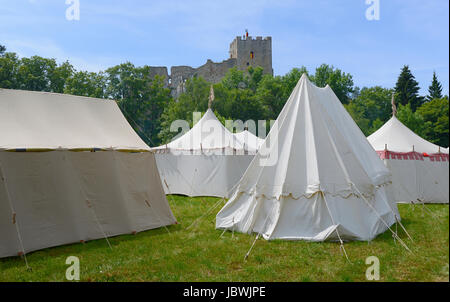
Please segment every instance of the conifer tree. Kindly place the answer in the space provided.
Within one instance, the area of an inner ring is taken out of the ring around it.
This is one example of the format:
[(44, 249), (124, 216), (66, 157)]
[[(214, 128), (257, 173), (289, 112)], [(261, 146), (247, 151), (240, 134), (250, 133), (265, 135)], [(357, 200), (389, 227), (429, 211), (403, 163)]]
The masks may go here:
[(434, 99), (440, 99), (443, 97), (442, 94), (442, 86), (440, 82), (438, 80), (435, 72), (433, 72), (433, 77), (431, 85), (429, 87), (428, 91), (429, 93), (427, 97), (427, 100), (430, 101)]
[(405, 65), (402, 69), (397, 81), (395, 88), (396, 95), (396, 99), (399, 103), (403, 105), (410, 104), (411, 108), (413, 112), (424, 102), (424, 99), (418, 95), (419, 89), (418, 83), (413, 75), (410, 70), (408, 65)]

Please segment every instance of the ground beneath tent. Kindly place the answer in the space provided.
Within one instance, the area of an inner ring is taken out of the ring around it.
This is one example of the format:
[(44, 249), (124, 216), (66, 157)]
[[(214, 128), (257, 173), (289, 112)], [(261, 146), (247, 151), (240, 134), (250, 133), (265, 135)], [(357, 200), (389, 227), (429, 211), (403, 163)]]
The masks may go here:
[(28, 254), (27, 259), (32, 271), (27, 270), (23, 259), (17, 257), (0, 259), (0, 281), (65, 281), (66, 270), (69, 266), (65, 264), (67, 256), (77, 256), (80, 260), (80, 281), (366, 281), (365, 273), (368, 267), (364, 260), (369, 256), (377, 256), (380, 261), (380, 281), (449, 281), (449, 205), (436, 205), (416, 206), (403, 204), (399, 206), (404, 225), (413, 238), (414, 242), (407, 240), (406, 235), (401, 232), (401, 237), (410, 247), (414, 254), (409, 253), (400, 245), (395, 243), (389, 230), (370, 243), (364, 242), (345, 243), (345, 247), (351, 263), (347, 262), (336, 243), (317, 243), (276, 241), (268, 242), (260, 239), (256, 243), (249, 258), (244, 262), (244, 257), (256, 236), (227, 232), (221, 237), (221, 231), (215, 229), (215, 216), (221, 206), (216, 208), (195, 226), (186, 230), (197, 218), (205, 214), (220, 199), (214, 198), (192, 198), (177, 196), (168, 196), (169, 203), (180, 224), (169, 227), (170, 235), (165, 228), (143, 232), (135, 235), (126, 235), (110, 238), (112, 251), (105, 240), (97, 240), (85, 243), (47, 249)]

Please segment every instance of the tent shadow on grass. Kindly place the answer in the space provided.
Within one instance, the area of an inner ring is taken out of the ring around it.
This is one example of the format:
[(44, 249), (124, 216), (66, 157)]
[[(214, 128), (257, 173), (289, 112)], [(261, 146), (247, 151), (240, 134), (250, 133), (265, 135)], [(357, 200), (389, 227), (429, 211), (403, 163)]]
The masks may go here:
[[(56, 246), (27, 253), (27, 257), (34, 258), (40, 254), (45, 258), (52, 257), (62, 257), (82, 253), (87, 251), (92, 252), (103, 250), (105, 253), (114, 252), (114, 247), (118, 246), (123, 242), (130, 242), (143, 239), (144, 237), (148, 238), (162, 235), (165, 236), (170, 236), (164, 227), (147, 230), (134, 234), (125, 234), (108, 237), (109, 242), (112, 247), (112, 251), (109, 247), (108, 244), (104, 238), (90, 240), (83, 243), (76, 242), (59, 246)], [(4, 268), (19, 267), (24, 266), (24, 258), (15, 256), (13, 257), (0, 258), (0, 263)], [(169, 232), (175, 234), (183, 230), (180, 224), (166, 226)], [(33, 262), (29, 263), (32, 265)]]

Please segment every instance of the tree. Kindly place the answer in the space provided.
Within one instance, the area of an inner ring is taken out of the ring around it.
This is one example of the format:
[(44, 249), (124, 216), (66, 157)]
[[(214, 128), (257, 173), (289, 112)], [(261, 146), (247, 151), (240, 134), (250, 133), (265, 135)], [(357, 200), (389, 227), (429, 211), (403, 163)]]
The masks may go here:
[(419, 107), (416, 112), (421, 115), (426, 125), (423, 132), (426, 139), (440, 146), (447, 147), (449, 146), (449, 101), (447, 97), (445, 98), (435, 98)]
[(427, 100), (430, 101), (434, 99), (440, 99), (443, 97), (442, 94), (442, 86), (440, 82), (438, 80), (435, 72), (433, 72), (433, 77), (431, 85), (429, 87), (428, 91), (429, 93), (427, 97)]
[(258, 87), (263, 77), (263, 68), (258, 66), (259, 67), (254, 68), (250, 66), (248, 69), (248, 87), (254, 92), (256, 92), (256, 90)]
[(6, 51), (6, 47), (5, 46), (0, 44), (0, 56), (3, 56)]
[(56, 63), (55, 59), (50, 59), (37, 56), (19, 59), (15, 53), (4, 53), (0, 58), (0, 87), (15, 89), (55, 92), (59, 93), (63, 93), (67, 79), (72, 76), (74, 69), (72, 65), (67, 61), (59, 65)]
[(398, 100), (399, 104), (403, 105), (410, 104), (410, 108), (411, 108), (413, 112), (424, 102), (423, 98), (418, 95), (419, 89), (418, 83), (413, 75), (410, 70), (408, 65), (405, 65), (402, 69), (397, 81), (395, 88), (396, 96), (396, 100)]
[(105, 98), (106, 80), (104, 74), (100, 72), (101, 73), (90, 72), (84, 71), (80, 71), (75, 73), (70, 77), (66, 81), (65, 87), (63, 92), (69, 94), (83, 96), (99, 98)]
[(323, 64), (316, 69), (314, 76), (311, 77), (311, 81), (315, 83), (318, 87), (325, 87), (327, 84), (331, 87), (338, 98), (343, 104), (348, 104), (350, 100), (351, 95), (354, 91), (353, 86), (354, 84), (352, 75), (341, 71), (342, 70), (333, 67), (326, 64)]
[(306, 68), (306, 67), (303, 66), (299, 68), (294, 68), (285, 75), (281, 77), (282, 85), (283, 83), (284, 94), (286, 97), (285, 102), (286, 102), (301, 77), (304, 73), (307, 75), (309, 74)]
[[(185, 84), (185, 91), (179, 96), (178, 100), (170, 99), (168, 103), (167, 103), (161, 116), (161, 130), (158, 135), (159, 140), (163, 143), (169, 142), (172, 138), (178, 134), (177, 132), (171, 132), (170, 127), (173, 122), (177, 120), (184, 120), (188, 122), (191, 128), (193, 125), (193, 117), (192, 119), (193, 112), (205, 112), (208, 108), (209, 93), (210, 89), (210, 84), (201, 77), (194, 77), (187, 80)], [(221, 92), (215, 89), (215, 97), (217, 98)], [(215, 105), (215, 100), (213, 106)]]
[(50, 82), (50, 91), (57, 93), (63, 93), (66, 85), (67, 80), (72, 76), (75, 71), (74, 67), (67, 61), (65, 62), (64, 62), (60, 65), (54, 68), (49, 76)]
[(368, 136), (374, 132), (391, 117), (392, 113), (391, 99), (393, 90), (384, 88), (377, 86), (369, 88), (365, 87), (360, 90), (358, 96), (348, 104), (344, 106), (353, 118), (365, 135)]
[(262, 118), (268, 120), (275, 120), (278, 116), (285, 104), (294, 88), (298, 82), (303, 73), (309, 74), (305, 66), (300, 68), (294, 68), (289, 72), (283, 76), (278, 76), (274, 77), (271, 75), (264, 75), (258, 86), (255, 94), (255, 98), (264, 108), (264, 113)]
[(146, 143), (153, 146), (158, 145), (160, 141), (158, 136), (161, 126), (161, 115), (166, 105), (170, 100), (170, 90), (164, 86), (164, 79), (158, 76), (152, 77), (149, 66), (135, 67), (132, 63), (128, 62), (110, 68), (106, 70), (106, 96), (117, 101), (119, 106), (130, 124)]
[(425, 129), (431, 125), (425, 123), (423, 118), (418, 112), (414, 112), (411, 108), (411, 104), (407, 103), (406, 105), (399, 104), (396, 117), (406, 126), (418, 135), (425, 139), (426, 139)]
[(214, 84), (215, 96), (215, 100), (212, 105), (212, 106), (220, 115), (233, 120), (241, 120), (244, 122), (250, 119), (256, 121), (263, 118), (265, 113), (264, 108), (260, 100), (255, 95), (259, 85), (264, 77), (262, 73), (262, 68), (249, 68), (249, 73), (246, 74), (232, 67), (227, 73), (220, 83)]
[(225, 75), (222, 79), (221, 82), (224, 88), (228, 90), (242, 88), (247, 88), (248, 86), (248, 77), (245, 76), (244, 71), (236, 69), (238, 68), (236, 67), (232, 67), (234, 68), (229, 69)]
[(17, 78), (18, 72), (20, 65), (20, 61), (15, 53), (5, 52), (0, 58), (0, 88), (18, 89), (20, 85)]
[(38, 56), (34, 56), (29, 58), (22, 58), (20, 61), (20, 65), (18, 69), (17, 78), (19, 85), (19, 89), (27, 90), (40, 91), (44, 91), (51, 92), (52, 75), (53, 75), (57, 65), (56, 61), (53, 59), (49, 59)]
[(244, 122), (248, 120), (253, 120), (256, 122), (260, 119), (262, 119), (265, 113), (264, 108), (259, 100), (255, 97), (255, 93), (250, 89), (235, 89), (225, 90), (222, 83), (219, 83), (213, 86), (216, 92), (215, 95), (215, 100), (212, 106), (221, 115), (233, 120), (240, 120)]
[(255, 94), (255, 98), (259, 101), (264, 108), (264, 114), (262, 118), (267, 119), (272, 119), (278, 115), (282, 109), (286, 101), (288, 96), (286, 96), (283, 80), (280, 76), (274, 77), (270, 75), (266, 74), (260, 82)]

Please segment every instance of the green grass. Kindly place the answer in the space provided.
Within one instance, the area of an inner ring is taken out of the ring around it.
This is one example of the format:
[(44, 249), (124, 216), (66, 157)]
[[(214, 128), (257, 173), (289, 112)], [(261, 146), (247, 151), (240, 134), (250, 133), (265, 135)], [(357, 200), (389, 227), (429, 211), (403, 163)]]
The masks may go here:
[(190, 198), (170, 195), (168, 199), (172, 209), (180, 224), (169, 227), (170, 234), (163, 228), (144, 232), (133, 235), (124, 235), (111, 238), (112, 250), (108, 246), (105, 240), (100, 240), (46, 249), (28, 254), (27, 257), (31, 270), (27, 270), (23, 259), (16, 257), (0, 259), (0, 281), (65, 281), (66, 257), (73, 255), (79, 257), (81, 270), (81, 281), (309, 281), (366, 281), (365, 274), (367, 267), (365, 263), (366, 257), (373, 255), (380, 259), (380, 281), (449, 281), (449, 205), (425, 205), (433, 214), (416, 205), (398, 205), (404, 225), (415, 241), (409, 241), (404, 233), (400, 231), (400, 236), (414, 252), (410, 253), (392, 239), (392, 234), (388, 231), (371, 242), (349, 242), (344, 244), (351, 263), (342, 255), (338, 244), (329, 242), (317, 243), (298, 241), (267, 241), (258, 239), (248, 259), (244, 262), (244, 257), (256, 236), (251, 235), (227, 232), (221, 237), (221, 231), (215, 229), (215, 216), (220, 206), (207, 216), (192, 230), (185, 230), (195, 219), (203, 215), (219, 199), (213, 198)]

